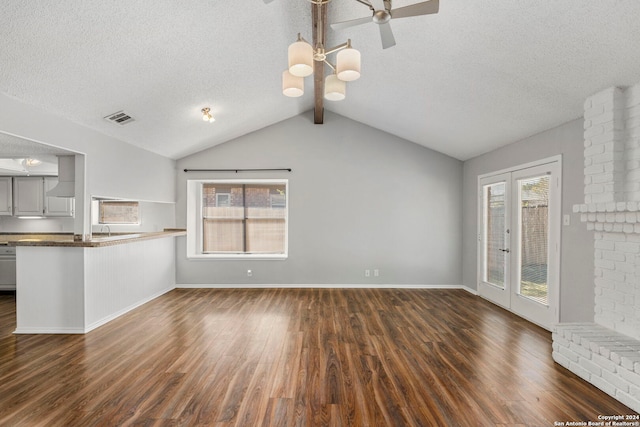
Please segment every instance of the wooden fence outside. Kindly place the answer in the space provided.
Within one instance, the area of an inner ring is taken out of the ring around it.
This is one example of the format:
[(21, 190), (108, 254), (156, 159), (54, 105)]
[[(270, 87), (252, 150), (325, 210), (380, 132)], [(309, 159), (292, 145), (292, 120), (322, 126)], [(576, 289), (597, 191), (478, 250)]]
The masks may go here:
[[(541, 205), (532, 207), (521, 207), (522, 223), (527, 225), (521, 229), (521, 266), (523, 270), (548, 264), (548, 206)], [(504, 268), (504, 253), (499, 250), (504, 249), (510, 245), (504, 243), (504, 206), (490, 207), (489, 219), (487, 226), (487, 271), (488, 279), (503, 280), (502, 275)], [(491, 282), (501, 285), (502, 283)]]

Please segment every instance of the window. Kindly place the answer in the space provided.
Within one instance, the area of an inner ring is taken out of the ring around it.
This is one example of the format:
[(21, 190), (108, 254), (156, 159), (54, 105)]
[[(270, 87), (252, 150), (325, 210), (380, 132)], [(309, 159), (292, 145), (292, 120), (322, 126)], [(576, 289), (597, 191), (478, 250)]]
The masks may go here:
[(212, 181), (200, 180), (189, 181), (188, 182), (188, 196), (187, 249), (189, 257), (214, 258), (287, 258), (287, 235), (288, 213), (287, 204), (288, 184), (286, 180), (216, 180)]
[(140, 224), (140, 215), (139, 202), (135, 201), (115, 201), (99, 200), (98, 217), (98, 224)]
[(286, 207), (286, 198), (284, 192), (276, 194), (271, 194), (270, 197), (270, 204), (272, 208), (282, 208), (282, 209)]
[(215, 206), (220, 207), (229, 207), (230, 205), (231, 195), (228, 193), (216, 193), (215, 196), (216, 199)]

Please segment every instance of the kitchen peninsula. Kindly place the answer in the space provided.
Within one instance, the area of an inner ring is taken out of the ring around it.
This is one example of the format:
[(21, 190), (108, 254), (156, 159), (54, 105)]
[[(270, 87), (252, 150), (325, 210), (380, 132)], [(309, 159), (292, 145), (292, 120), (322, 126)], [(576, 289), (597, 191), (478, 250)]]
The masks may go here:
[(175, 288), (175, 237), (186, 235), (184, 230), (168, 229), (161, 232), (138, 233), (96, 237), (85, 241), (74, 241), (72, 235), (47, 239), (45, 235), (35, 239), (23, 239), (7, 243), (16, 247), (17, 303), (17, 323), (16, 334), (42, 333), (60, 333), (65, 334), (86, 333), (151, 300)]

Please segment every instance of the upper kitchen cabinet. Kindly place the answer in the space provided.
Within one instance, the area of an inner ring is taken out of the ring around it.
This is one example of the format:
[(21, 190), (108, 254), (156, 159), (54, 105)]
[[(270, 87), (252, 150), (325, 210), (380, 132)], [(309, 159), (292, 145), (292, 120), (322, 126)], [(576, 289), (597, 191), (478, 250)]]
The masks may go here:
[(13, 177), (14, 207), (14, 216), (44, 216), (44, 185), (42, 177)]
[(0, 216), (9, 216), (13, 215), (13, 207), (12, 200), (13, 202), (12, 187), (12, 177), (0, 177)]
[[(45, 216), (51, 217), (55, 216), (60, 217), (74, 217), (74, 211), (75, 199), (67, 197), (55, 197), (45, 196), (45, 203), (44, 208)], [(44, 192), (45, 194), (57, 185), (59, 181), (57, 177), (44, 177)]]
[(18, 216), (74, 217), (74, 198), (46, 197), (46, 192), (55, 187), (58, 183), (58, 177), (13, 177), (13, 202), (14, 208), (13, 215)]

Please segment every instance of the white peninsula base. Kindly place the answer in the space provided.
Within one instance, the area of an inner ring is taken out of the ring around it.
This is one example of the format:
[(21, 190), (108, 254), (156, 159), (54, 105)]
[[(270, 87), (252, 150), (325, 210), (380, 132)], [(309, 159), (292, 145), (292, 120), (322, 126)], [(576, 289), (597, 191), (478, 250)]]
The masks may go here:
[(92, 247), (46, 246), (17, 246), (17, 323), (16, 334), (79, 334), (86, 333), (135, 308), (175, 288), (175, 238), (172, 236), (148, 240), (138, 240), (112, 246)]

